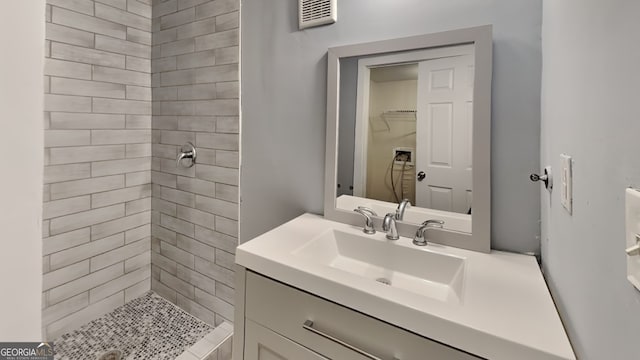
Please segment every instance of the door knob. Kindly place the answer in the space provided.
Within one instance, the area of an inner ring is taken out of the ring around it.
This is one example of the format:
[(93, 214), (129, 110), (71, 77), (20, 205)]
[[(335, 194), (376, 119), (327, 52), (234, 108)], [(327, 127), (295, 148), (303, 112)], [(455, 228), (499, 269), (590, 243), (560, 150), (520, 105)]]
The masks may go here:
[(424, 171), (420, 171), (417, 175), (417, 180), (420, 181), (424, 180), (426, 177), (426, 175)]
[(550, 191), (553, 187), (553, 181), (551, 172), (551, 168), (552, 167), (548, 166), (544, 168), (544, 174), (539, 175), (534, 173), (530, 175), (530, 180), (534, 182), (541, 181), (544, 183), (546, 189)]

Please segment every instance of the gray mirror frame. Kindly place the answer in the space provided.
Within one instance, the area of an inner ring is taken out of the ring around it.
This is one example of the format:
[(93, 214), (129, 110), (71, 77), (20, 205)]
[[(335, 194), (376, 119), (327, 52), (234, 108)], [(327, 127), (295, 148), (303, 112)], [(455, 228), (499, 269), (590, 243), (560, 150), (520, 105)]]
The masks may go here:
[[(328, 53), (327, 86), (327, 119), (326, 142), (324, 215), (327, 219), (358, 226), (364, 225), (360, 215), (351, 211), (341, 210), (336, 207), (336, 196), (338, 140), (340, 58), (349, 57), (467, 44), (475, 44), (475, 57), (473, 117), (473, 209), (472, 234), (445, 230), (431, 232), (430, 242), (487, 253), (491, 251), (491, 173), (490, 169), (491, 147), (491, 94), (492, 72), (492, 25), (485, 25), (430, 34), (329, 48)], [(401, 236), (412, 238), (418, 228), (417, 224), (398, 222), (398, 231)], [(380, 228), (382, 219), (378, 216), (375, 220), (375, 228)]]

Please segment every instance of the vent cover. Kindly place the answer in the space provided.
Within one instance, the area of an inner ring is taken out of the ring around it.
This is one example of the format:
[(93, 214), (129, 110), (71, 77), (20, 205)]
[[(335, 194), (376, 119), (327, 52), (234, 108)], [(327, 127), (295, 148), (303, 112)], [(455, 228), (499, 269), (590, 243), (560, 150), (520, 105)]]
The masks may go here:
[(302, 29), (321, 25), (334, 23), (337, 19), (336, 0), (299, 0), (299, 28)]

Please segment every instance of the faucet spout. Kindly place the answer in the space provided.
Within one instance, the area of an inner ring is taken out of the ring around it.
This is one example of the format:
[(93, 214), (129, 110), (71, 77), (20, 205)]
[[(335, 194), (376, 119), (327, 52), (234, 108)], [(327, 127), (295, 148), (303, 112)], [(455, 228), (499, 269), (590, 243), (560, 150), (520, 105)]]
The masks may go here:
[(396, 221), (394, 213), (387, 213), (383, 219), (383, 223), (382, 227), (383, 231), (386, 231), (386, 238), (390, 240), (398, 240), (399, 238)]
[(428, 220), (423, 222), (421, 226), (417, 230), (413, 240), (413, 244), (420, 246), (427, 246), (427, 241), (425, 237), (425, 233), (427, 229), (431, 227), (442, 228), (445, 221), (437, 220)]
[(395, 215), (395, 219), (398, 220), (402, 221), (403, 219), (406, 208), (411, 205), (410, 200), (405, 198), (399, 204), (396, 210)]

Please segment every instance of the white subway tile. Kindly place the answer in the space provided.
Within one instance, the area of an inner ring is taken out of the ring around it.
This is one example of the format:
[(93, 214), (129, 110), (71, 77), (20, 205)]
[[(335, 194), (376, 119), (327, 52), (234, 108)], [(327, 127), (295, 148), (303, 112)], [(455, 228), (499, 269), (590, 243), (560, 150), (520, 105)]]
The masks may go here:
[(107, 20), (142, 30), (151, 32), (151, 19), (108, 6), (103, 5), (99, 3), (95, 3), (95, 16)]
[(87, 179), (75, 180), (51, 184), (51, 198), (54, 200), (90, 194), (95, 192), (108, 191), (124, 187), (124, 176), (120, 175), (115, 176), (99, 177)]
[(48, 255), (53, 253), (71, 248), (83, 244), (90, 242), (90, 227), (64, 233), (59, 235), (46, 238), (43, 239), (43, 255)]
[(46, 39), (54, 41), (66, 43), (79, 46), (90, 47), (90, 48), (94, 46), (94, 34), (92, 33), (52, 23), (46, 23)]
[(44, 110), (46, 111), (59, 112), (57, 111), (68, 112), (91, 112), (91, 98), (89, 97), (47, 94), (46, 94), (44, 96)]
[(123, 55), (92, 49), (54, 42), (51, 45), (51, 57), (53, 58), (90, 64), (121, 68), (125, 68), (125, 56)]
[(115, 309), (115, 308), (124, 304), (124, 293), (118, 293), (97, 303), (88, 306), (83, 309), (50, 324), (46, 327), (47, 338), (54, 339), (67, 332), (71, 329), (77, 328), (86, 323), (88, 319), (95, 319)]
[(45, 61), (44, 74), (47, 75), (81, 79), (91, 79), (91, 65), (68, 61), (46, 58)]
[(91, 207), (91, 198), (88, 196), (82, 196), (78, 197), (70, 198), (65, 199), (46, 202), (43, 205), (43, 219), (49, 219), (61, 216), (77, 213), (83, 211), (89, 210)]
[(216, 119), (212, 116), (180, 116), (178, 119), (178, 130), (195, 131), (200, 131), (211, 132), (215, 131)]
[[(150, 32), (128, 27), (127, 30), (127, 40), (133, 42), (150, 46), (152, 45), (152, 33)], [(151, 51), (151, 48), (148, 49)]]
[(187, 236), (194, 237), (195, 235), (194, 224), (186, 221), (182, 220), (163, 214), (161, 214), (161, 219), (160, 224), (164, 227), (176, 232)]
[(127, 0), (94, 0), (97, 2), (112, 6), (120, 9), (126, 10), (127, 6)]
[(195, 8), (189, 8), (184, 10), (162, 16), (160, 20), (160, 25), (161, 29), (165, 29), (185, 24), (191, 22), (195, 19)]
[(93, 107), (94, 111), (103, 113), (126, 114), (151, 115), (151, 102), (147, 101), (127, 100), (122, 100), (99, 98), (93, 98)]
[(216, 17), (216, 22), (215, 31), (218, 32), (233, 29), (239, 28), (239, 11), (235, 11), (233, 12), (217, 16)]
[[(51, 235), (55, 235), (89, 226), (95, 224), (97, 224), (124, 216), (124, 204), (119, 204), (108, 207), (86, 211), (79, 213), (56, 218), (51, 220), (50, 227)], [(54, 255), (57, 260), (58, 259), (64, 256), (60, 253), (52, 254), (52, 269), (54, 266)], [(69, 262), (59, 266), (65, 266)], [(65, 250), (66, 251), (70, 251), (73, 249)]]
[(135, 200), (128, 201), (125, 205), (125, 210), (127, 216), (151, 210), (151, 197), (146, 197), (146, 198)]
[(206, 260), (211, 261), (215, 261), (215, 248), (198, 241), (190, 237), (179, 234), (177, 236), (177, 246), (181, 249), (197, 256)]
[(45, 308), (42, 313), (42, 321), (44, 326), (48, 325), (57, 320), (61, 319), (78, 311), (84, 308), (89, 304), (88, 299), (88, 292), (85, 292), (78, 295), (51, 306)]
[(213, 33), (215, 32), (216, 24), (216, 18), (210, 18), (204, 20), (191, 22), (181, 26), (177, 27), (177, 33), (178, 39), (182, 39), (191, 38), (202, 35)]
[(97, 208), (125, 202), (139, 199), (151, 196), (151, 184), (136, 186), (115, 190), (91, 194), (91, 204), (92, 208)]
[(132, 159), (127, 159), (108, 161), (92, 162), (92, 176), (102, 176), (135, 172), (146, 171), (150, 170), (151, 167), (150, 158), (130, 158)]
[[(238, 210), (239, 212), (238, 204), (235, 203), (200, 195), (196, 195), (196, 208), (203, 211), (213, 214), (236, 220), (238, 219)], [(211, 228), (213, 229), (212, 224), (208, 226), (201, 224), (197, 224), (199, 225)], [(180, 218), (180, 211), (179, 216)]]
[(131, 129), (152, 129), (152, 117), (149, 115), (140, 115), (126, 114), (126, 128)]
[(145, 73), (151, 78), (151, 60), (147, 59), (130, 56), (126, 56), (126, 69)]
[(165, 271), (161, 271), (160, 281), (171, 288), (175, 290), (179, 293), (189, 298), (194, 298), (194, 286), (172, 275)]
[(91, 140), (93, 145), (127, 144), (149, 142), (151, 137), (151, 129), (135, 130), (126, 129), (128, 130), (91, 130)]
[(91, 233), (92, 240), (101, 238), (126, 231), (146, 224), (150, 223), (150, 212), (143, 212), (114, 220), (98, 224), (92, 226)]
[(177, 189), (188, 192), (208, 196), (213, 196), (216, 192), (216, 184), (212, 182), (204, 180), (181, 176), (177, 176)]
[(172, 56), (190, 53), (194, 52), (195, 48), (195, 43), (194, 39), (184, 39), (176, 41), (165, 43), (161, 45), (160, 55), (162, 58)]
[(177, 4), (177, 0), (168, 0), (170, 1), (160, 2), (155, 1), (152, 10), (152, 14), (153, 18), (157, 18), (162, 16), (176, 12), (178, 11)]
[(72, 147), (50, 148), (50, 161), (52, 165), (61, 164), (65, 164), (85, 162), (107, 160), (123, 158), (125, 157), (125, 149), (124, 145), (112, 145), (108, 146), (86, 146)]
[(239, 151), (239, 136), (236, 134), (229, 134), (207, 133), (196, 133), (196, 146), (211, 149), (232, 150)]
[(151, 290), (151, 283), (150, 279), (146, 279), (136, 284), (131, 286), (125, 289), (125, 302), (128, 302), (144, 295)]
[(151, 101), (152, 99), (152, 92), (150, 87), (143, 87), (127, 85), (126, 88), (126, 99), (136, 100)]
[(144, 239), (151, 236), (151, 224), (145, 224), (147, 225), (140, 226), (132, 229), (125, 232), (125, 243), (128, 244)]
[(91, 272), (94, 272), (138, 255), (150, 251), (150, 238), (149, 237), (124, 246), (122, 246), (95, 256), (90, 259), (90, 268)]
[(212, 279), (205, 276), (182, 265), (177, 265), (177, 277), (211, 294), (215, 294), (215, 281)]
[(86, 130), (45, 130), (44, 134), (45, 138), (44, 143), (46, 148), (51, 147), (69, 146), (90, 145), (90, 131)]
[(80, 80), (75, 79), (61, 78), (53, 77), (51, 83), (51, 93), (63, 94), (70, 95), (91, 96), (111, 98), (125, 98), (125, 85), (104, 82)]
[(206, 165), (200, 164), (195, 164), (196, 172), (196, 177), (201, 179), (213, 181), (218, 183), (222, 183), (230, 185), (238, 185), (239, 179), (239, 173), (237, 169), (226, 168), (224, 167)]
[(89, 15), (93, 15), (93, 1), (89, 0), (47, 0), (47, 4), (59, 7)]
[[(120, 84), (144, 86), (150, 87), (151, 85), (149, 74), (136, 71), (125, 70), (110, 68), (111, 67), (93, 66), (93, 79), (99, 81), (111, 82)], [(124, 66), (124, 55), (123, 57), (123, 68)], [(97, 113), (99, 111), (94, 109)]]
[(196, 18), (199, 19), (216, 16), (228, 13), (239, 10), (239, 2), (236, 0), (217, 0), (215, 1), (211, 1), (204, 4), (196, 7)]
[(152, 8), (150, 5), (134, 0), (128, 0), (126, 1), (127, 5), (127, 11), (150, 19), (152, 16)]
[(134, 158), (145, 157), (150, 158), (152, 155), (152, 143), (147, 143), (145, 144), (126, 144), (126, 154), (127, 158)]
[(151, 53), (151, 49), (150, 45), (146, 45), (124, 40), (100, 35), (96, 35), (95, 40), (95, 49), (121, 54), (134, 56), (142, 58), (150, 58)]
[(129, 187), (138, 185), (149, 184), (151, 183), (151, 171), (141, 171), (139, 172), (129, 173), (125, 174), (125, 186)]
[(239, 33), (238, 29), (234, 29), (201, 36), (195, 38), (195, 47), (196, 51), (200, 51), (219, 48), (224, 48), (232, 46), (237, 46), (239, 43)]
[(86, 275), (90, 273), (89, 266), (89, 260), (85, 260), (62, 268), (45, 274), (43, 276), (43, 289), (44, 291), (48, 290)]
[(239, 61), (239, 46), (232, 46), (234, 47), (219, 48), (215, 49), (216, 65), (226, 64), (237, 64)]
[(83, 114), (73, 113), (55, 112), (51, 114), (51, 127), (54, 129), (117, 129), (125, 127), (125, 115), (109, 114)]
[(216, 132), (221, 133), (239, 133), (239, 118), (234, 116), (218, 116), (216, 122)]

